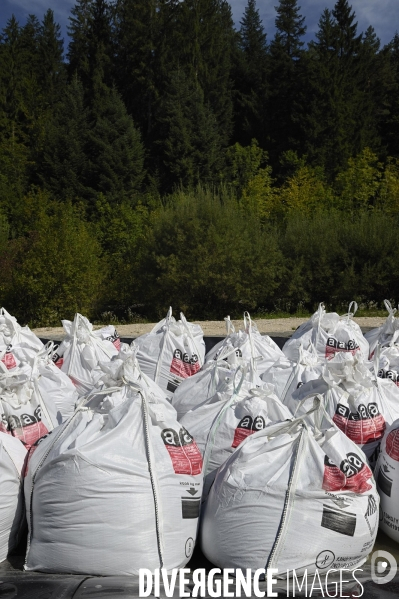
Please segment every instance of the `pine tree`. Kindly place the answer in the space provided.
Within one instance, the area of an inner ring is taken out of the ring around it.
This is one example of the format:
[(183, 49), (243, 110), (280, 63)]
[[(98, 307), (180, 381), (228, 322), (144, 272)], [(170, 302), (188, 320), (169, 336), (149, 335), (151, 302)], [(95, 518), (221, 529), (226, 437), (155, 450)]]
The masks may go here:
[(63, 99), (57, 106), (52, 117), (48, 122), (46, 127), (44, 148), (39, 166), (38, 173), (41, 184), (45, 189), (51, 192), (52, 196), (64, 201), (68, 199), (74, 201), (79, 199), (89, 201), (91, 194), (87, 188), (88, 166), (88, 158), (86, 152), (86, 147), (89, 127), (88, 120), (88, 111), (85, 107), (83, 86), (75, 75), (70, 84), (66, 87)]
[(158, 89), (162, 90), (171, 72), (180, 68), (191, 78), (197, 81), (204, 94), (204, 102), (208, 103), (216, 118), (220, 137), (224, 145), (228, 145), (232, 132), (233, 118), (232, 87), (232, 56), (236, 38), (230, 6), (226, 0), (186, 0), (178, 4), (163, 1), (159, 14), (161, 29), (162, 44), (158, 50), (163, 53), (160, 65), (162, 77)]
[(365, 37), (357, 33), (357, 25), (354, 13), (346, 0), (338, 0), (332, 12), (326, 9), (321, 16), (315, 42), (310, 42), (309, 53), (306, 103), (303, 103), (302, 124), (306, 141), (305, 149), (312, 163), (323, 166), (331, 179), (346, 165), (349, 158), (358, 154), (368, 145), (374, 150), (379, 143), (375, 124), (377, 112), (378, 99), (375, 94), (376, 88), (370, 84), (375, 74), (378, 43), (370, 29)]
[(204, 95), (198, 83), (180, 69), (173, 73), (162, 104), (162, 139), (161, 143), (163, 163), (165, 167), (164, 186), (169, 189), (175, 184), (180, 184), (186, 187), (194, 186), (200, 182), (208, 183), (217, 181), (221, 167), (222, 151), (222, 143), (218, 130), (216, 119), (210, 107), (204, 102)]
[(268, 60), (266, 36), (260, 16), (259, 11), (256, 7), (256, 0), (248, 0), (241, 23), (237, 57), (237, 62), (234, 75), (235, 83), (236, 108), (235, 113), (235, 137), (241, 144), (246, 145), (250, 144), (252, 139), (265, 143), (265, 115), (266, 105)]
[(399, 35), (397, 31), (390, 43), (381, 52), (387, 71), (384, 81), (385, 97), (381, 126), (381, 131), (383, 143), (387, 149), (388, 156), (399, 158)]
[(283, 152), (300, 147), (300, 130), (296, 117), (296, 100), (300, 86), (300, 68), (303, 55), (303, 43), (302, 38), (306, 32), (305, 19), (300, 14), (300, 8), (297, 4), (297, 0), (280, 0), (277, 10), (277, 15), (275, 23), (277, 31), (270, 45), (270, 96), (268, 104), (268, 127), (270, 138), (270, 154), (272, 161), (275, 165)]
[(135, 202), (135, 196), (140, 190), (144, 175), (144, 151), (140, 136), (118, 92), (113, 88), (109, 90), (97, 90), (89, 118), (89, 126), (87, 142), (85, 149), (88, 163), (86, 186), (92, 190), (91, 196), (94, 203), (100, 192), (110, 203), (119, 204), (126, 202), (131, 204)]
[(10, 223), (13, 227), (13, 217), (18, 211), (28, 184), (29, 176), (29, 139), (26, 124), (28, 111), (27, 104), (27, 88), (29, 81), (27, 74), (26, 55), (24, 46), (21, 41), (21, 28), (13, 15), (3, 30), (0, 39), (0, 203), (3, 207), (7, 215), (11, 217)]
[(116, 5), (115, 14), (115, 44), (116, 48), (115, 65), (116, 85), (125, 103), (126, 107), (145, 139), (151, 134), (153, 123), (154, 105), (158, 96), (155, 79), (156, 63), (158, 59), (157, 45), (162, 42), (157, 34), (159, 23), (159, 17), (154, 0), (119, 0)]
[(51, 106), (59, 99), (60, 93), (64, 86), (66, 73), (64, 61), (64, 44), (60, 25), (54, 21), (54, 15), (53, 11), (49, 9), (45, 14), (39, 30), (38, 49), (39, 64), (38, 65), (38, 78), (47, 104)]
[(105, 0), (77, 0), (76, 4), (71, 11), (70, 24), (68, 30), (71, 40), (68, 50), (69, 70), (70, 75), (77, 74), (83, 84), (88, 101), (92, 101), (95, 93), (94, 88), (100, 85), (110, 88), (114, 84), (113, 65), (113, 55), (114, 51), (112, 29), (112, 6)]

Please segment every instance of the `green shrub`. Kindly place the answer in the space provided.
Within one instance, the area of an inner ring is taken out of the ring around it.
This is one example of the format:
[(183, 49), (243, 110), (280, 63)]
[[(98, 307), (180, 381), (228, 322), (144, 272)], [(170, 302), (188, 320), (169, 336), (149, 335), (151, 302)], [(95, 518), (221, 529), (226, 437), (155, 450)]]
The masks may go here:
[(222, 318), (227, 314), (239, 313), (270, 301), (281, 279), (283, 266), (282, 255), (277, 246), (277, 236), (275, 232), (261, 226), (256, 216), (242, 211), (234, 196), (222, 189), (217, 192), (200, 187), (193, 191), (181, 191), (171, 196), (166, 206), (153, 214), (152, 225), (146, 239), (146, 250), (136, 281), (147, 308), (153, 317), (163, 315), (171, 304), (175, 310), (183, 310), (192, 318)]

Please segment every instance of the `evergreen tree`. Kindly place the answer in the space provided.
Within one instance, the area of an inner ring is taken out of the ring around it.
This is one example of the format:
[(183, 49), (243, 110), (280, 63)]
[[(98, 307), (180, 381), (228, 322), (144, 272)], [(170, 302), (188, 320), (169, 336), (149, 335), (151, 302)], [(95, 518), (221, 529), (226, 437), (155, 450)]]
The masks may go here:
[(196, 184), (216, 181), (221, 167), (222, 145), (215, 116), (209, 106), (204, 101), (204, 95), (197, 81), (190, 78), (180, 69), (173, 73), (162, 106), (163, 137), (161, 143), (163, 154), (163, 162), (166, 169), (164, 177), (165, 184), (168, 189), (175, 183), (188, 187)]
[(270, 91), (268, 114), (268, 127), (270, 138), (270, 154), (276, 166), (278, 158), (283, 152), (300, 147), (300, 130), (296, 116), (296, 101), (301, 83), (301, 60), (303, 56), (303, 43), (302, 38), (307, 30), (304, 24), (305, 19), (300, 14), (300, 8), (297, 4), (297, 0), (280, 0), (277, 10), (277, 15), (275, 23), (277, 31), (270, 45), (270, 77), (269, 81)]
[(256, 4), (256, 0), (248, 0), (241, 23), (239, 43), (239, 50), (237, 54), (237, 64), (235, 70), (235, 91), (236, 99), (235, 122), (235, 138), (244, 145), (249, 145), (252, 139), (265, 143), (265, 118), (267, 87), (267, 79), (268, 61), (266, 36)]
[(384, 59), (384, 65), (386, 65), (387, 71), (385, 81), (385, 94), (381, 127), (381, 131), (383, 143), (387, 150), (388, 155), (394, 157), (399, 157), (399, 35), (397, 31), (394, 37), (390, 43), (385, 47), (381, 55)]
[(306, 138), (306, 151), (313, 163), (324, 166), (331, 179), (346, 165), (349, 158), (358, 154), (367, 146), (374, 149), (380, 145), (376, 126), (378, 107), (377, 87), (371, 82), (376, 75), (378, 42), (370, 29), (365, 37), (357, 33), (357, 25), (354, 13), (346, 0), (338, 0), (332, 12), (325, 10), (321, 17), (315, 43), (311, 41), (309, 55), (308, 88), (307, 101), (303, 108), (302, 121)]
[(19, 209), (28, 183), (29, 173), (29, 131), (26, 127), (27, 114), (26, 89), (29, 85), (25, 60), (27, 59), (21, 40), (21, 28), (13, 15), (2, 32), (0, 40), (0, 202), (5, 212), (10, 218), (10, 224), (13, 229), (13, 216)]
[(134, 203), (134, 195), (139, 192), (144, 176), (144, 151), (139, 132), (134, 125), (132, 118), (127, 112), (124, 104), (117, 91), (113, 88), (96, 93), (90, 115), (87, 143), (85, 148), (88, 164), (86, 186), (92, 190), (92, 201), (95, 201), (99, 193), (103, 194), (110, 203), (117, 204), (124, 202)]
[(53, 11), (49, 9), (45, 14), (39, 30), (38, 49), (38, 78), (45, 97), (45, 104), (52, 106), (59, 99), (60, 93), (64, 86), (65, 81), (64, 44), (60, 25), (54, 21), (54, 15)]
[(115, 14), (115, 38), (116, 50), (115, 61), (116, 83), (127, 108), (145, 139), (151, 134), (153, 123), (154, 104), (158, 96), (156, 88), (155, 75), (155, 63), (158, 58), (157, 46), (160, 42), (157, 32), (159, 25), (159, 17), (154, 0), (119, 0), (116, 5)]
[(112, 59), (114, 51), (112, 29), (112, 6), (105, 0), (78, 0), (71, 11), (70, 24), (68, 30), (71, 40), (68, 50), (69, 70), (70, 75), (77, 74), (83, 84), (89, 102), (92, 101), (95, 93), (94, 88), (99, 85), (107, 87), (112, 87), (114, 80)]
[(51, 192), (52, 196), (62, 200), (69, 199), (73, 201), (80, 199), (89, 200), (90, 194), (86, 186), (88, 166), (88, 159), (86, 153), (86, 147), (88, 135), (88, 111), (85, 107), (83, 86), (75, 75), (70, 84), (66, 87), (63, 99), (57, 106), (52, 117), (47, 123), (43, 151), (39, 167), (39, 179), (43, 187)]
[(232, 132), (233, 118), (232, 87), (232, 57), (236, 38), (230, 6), (226, 0), (186, 0), (177, 5), (164, 1), (159, 12), (162, 30), (161, 62), (162, 76), (160, 91), (167, 81), (169, 72), (182, 68), (189, 78), (195, 79), (204, 93), (204, 101), (209, 104), (216, 118), (220, 137), (224, 145), (228, 145)]

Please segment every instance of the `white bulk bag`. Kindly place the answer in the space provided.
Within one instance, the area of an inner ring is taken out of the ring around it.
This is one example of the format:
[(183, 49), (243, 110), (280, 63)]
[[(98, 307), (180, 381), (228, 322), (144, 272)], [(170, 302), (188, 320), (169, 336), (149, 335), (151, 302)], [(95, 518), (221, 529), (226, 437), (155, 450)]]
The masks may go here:
[(245, 381), (245, 369), (241, 373), (241, 379), (236, 388), (235, 382), (227, 387), (225, 391), (220, 386), (220, 391), (210, 398), (186, 413), (180, 421), (194, 438), (204, 458), (204, 489), (203, 498), (206, 498), (217, 470), (246, 437), (265, 427), (269, 423), (293, 418), (290, 412), (276, 396), (271, 385), (264, 384), (261, 388), (251, 388), (250, 384)]
[(378, 343), (381, 347), (385, 347), (398, 343), (399, 335), (399, 319), (395, 318), (396, 308), (393, 308), (391, 304), (388, 300), (384, 300), (384, 304), (388, 312), (388, 317), (382, 326), (373, 329), (365, 333), (365, 337), (369, 344), (369, 350), (370, 358), (372, 358)]
[(150, 402), (142, 386), (127, 382), (121, 386), (94, 392), (86, 405), (78, 408), (70, 419), (40, 443), (31, 458), (25, 482), (25, 493), (29, 534), (25, 569), (59, 573), (73, 573), (91, 575), (138, 575), (140, 568), (180, 568), (188, 562), (195, 544), (202, 488), (202, 461), (200, 452), (192, 438), (177, 421), (169, 416), (162, 404)]
[[(378, 376), (379, 378), (388, 379), (392, 380), (398, 387), (399, 385), (399, 345), (390, 345), (385, 347), (380, 350), (379, 361)], [(376, 348), (375, 347), (373, 353), (374, 353)]]
[(58, 426), (59, 422), (57, 418), (58, 410), (52, 398), (41, 392), (38, 383), (38, 379), (32, 375), (32, 369), (27, 363), (22, 366), (5, 372), (0, 373), (0, 412), (2, 423), (1, 431), (8, 433), (17, 438), (29, 449), (36, 441)]
[(34, 357), (35, 354), (43, 348), (43, 344), (37, 336), (32, 332), (28, 326), (23, 327), (19, 325), (15, 317), (11, 316), (4, 308), (0, 308), (0, 348), (1, 360), (9, 370), (18, 366), (19, 362)]
[(267, 335), (261, 335), (255, 323), (253, 323), (248, 312), (244, 312), (244, 330), (236, 333), (229, 317), (225, 318), (227, 330), (227, 337), (214, 346), (207, 354), (205, 358), (206, 362), (219, 358), (219, 354), (226, 346), (235, 348), (237, 356), (251, 363), (251, 367), (260, 374), (270, 367), (274, 363), (284, 355), (276, 343)]
[(73, 322), (66, 320), (62, 321), (66, 336), (59, 346), (53, 356), (54, 363), (65, 373), (69, 376), (76, 388), (80, 396), (84, 395), (90, 391), (94, 386), (93, 372), (100, 361), (106, 361), (111, 360), (112, 356), (117, 355), (118, 351), (107, 332), (104, 338), (101, 330), (97, 331), (93, 331), (93, 326), (87, 318), (77, 313), (74, 318)]
[(168, 399), (172, 398), (174, 392), (182, 381), (198, 372), (204, 362), (205, 350), (205, 344), (203, 338), (203, 332), (200, 326), (188, 322), (182, 313), (180, 313), (180, 320), (176, 321), (172, 315), (172, 308), (169, 308), (166, 318), (159, 322), (150, 333), (139, 336), (134, 342), (138, 349), (137, 356), (141, 370), (159, 385), (167, 393)]
[(377, 483), (377, 489), (380, 495), (380, 529), (395, 541), (399, 543), (399, 505), (398, 501), (399, 491), (399, 418), (388, 427), (381, 443), (381, 449), (375, 470), (375, 474)]
[(244, 368), (244, 380), (248, 382), (252, 387), (261, 386), (263, 383), (257, 374), (251, 367), (250, 362), (246, 365), (245, 360), (237, 357), (235, 348), (230, 344), (226, 344), (218, 353), (218, 357), (204, 365), (199, 372), (183, 381), (176, 390), (171, 400), (172, 405), (176, 408), (177, 414), (179, 420), (189, 411), (202, 404), (215, 395), (215, 393), (225, 384), (230, 384), (231, 388), (233, 379), (238, 368)]
[[(94, 374), (97, 389), (93, 389), (94, 395), (100, 389), (106, 390), (111, 387), (123, 386), (127, 380), (143, 387), (146, 392), (150, 402), (163, 404), (163, 408), (172, 418), (176, 419), (176, 411), (169, 401), (164, 391), (151, 379), (146, 374), (141, 371), (137, 358), (137, 348), (133, 342), (130, 346), (126, 344), (121, 344), (121, 348), (117, 356), (114, 356), (110, 362), (100, 362)], [(80, 405), (84, 405), (91, 397), (91, 392), (86, 397), (82, 398)]]
[(291, 397), (292, 393), (298, 388), (310, 380), (318, 379), (322, 373), (323, 365), (319, 360), (312, 344), (309, 349), (309, 351), (305, 350), (300, 345), (298, 361), (294, 362), (284, 356), (279, 360), (270, 368), (264, 372), (261, 376), (262, 381), (273, 385), (277, 397), (285, 404), (292, 406)]
[(9, 551), (13, 549), (17, 544), (19, 540), (19, 531), (24, 518), (23, 491), (21, 480), (27, 451), (19, 440), (3, 432), (0, 432), (0, 562), (5, 560)]
[(54, 404), (57, 412), (57, 424), (60, 424), (69, 418), (73, 413), (79, 397), (78, 393), (70, 378), (55, 365), (52, 359), (54, 348), (54, 344), (50, 341), (41, 351), (36, 354), (34, 358), (30, 360), (31, 369), (30, 379), (36, 381), (38, 394), (39, 392), (43, 402), (47, 405)]
[(354, 322), (352, 318), (356, 312), (358, 307), (356, 302), (351, 302), (347, 314), (341, 317), (336, 313), (326, 313), (323, 303), (320, 304), (318, 309), (311, 319), (299, 327), (285, 344), (283, 348), (283, 353), (289, 358), (294, 361), (298, 361), (298, 356), (299, 348), (301, 344), (305, 349), (309, 349), (310, 344), (313, 344), (320, 358), (329, 360), (333, 358), (337, 353), (342, 352), (354, 355), (360, 353), (367, 361), (369, 354), (369, 346), (367, 341), (364, 337), (358, 324)]
[(218, 567), (246, 569), (278, 568), (278, 576), (284, 577), (287, 570), (296, 570), (296, 574), (313, 573), (318, 569), (320, 576), (329, 569), (354, 569), (362, 566), (373, 547), (378, 527), (378, 510), (379, 500), (372, 474), (361, 451), (334, 426), (313, 432), (304, 417), (292, 422), (270, 425), (245, 440), (218, 471), (205, 506), (201, 527), (201, 544), (205, 556)]
[[(380, 442), (384, 434), (386, 426), (390, 424), (399, 417), (399, 391), (393, 382), (388, 379), (377, 378), (377, 372), (372, 373), (362, 361), (355, 356), (349, 354), (339, 353), (333, 359), (325, 364), (322, 378), (305, 384), (292, 394), (290, 409), (298, 415), (308, 409), (315, 394), (322, 394), (325, 408), (339, 429), (363, 450), (373, 466), (378, 456)], [(309, 397), (300, 408), (299, 402)]]

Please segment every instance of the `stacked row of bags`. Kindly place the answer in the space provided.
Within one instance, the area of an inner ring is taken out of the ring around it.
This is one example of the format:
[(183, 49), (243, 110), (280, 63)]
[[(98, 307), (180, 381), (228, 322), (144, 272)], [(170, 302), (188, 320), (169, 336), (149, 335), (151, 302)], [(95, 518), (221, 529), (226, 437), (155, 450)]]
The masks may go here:
[[(278, 567), (278, 571), (360, 567), (372, 549), (379, 524), (379, 495), (371, 469), (386, 476), (387, 448), (398, 455), (399, 395), (395, 375), (396, 321), (392, 308), (384, 326), (363, 336), (350, 311), (343, 317), (320, 308), (286, 343), (282, 352), (268, 336), (261, 336), (246, 312), (243, 329), (237, 332), (226, 318), (227, 336), (206, 355), (201, 327), (187, 322), (183, 315), (176, 322), (170, 309), (165, 319), (130, 345), (122, 344), (112, 326), (94, 332), (89, 321), (77, 314), (73, 322), (63, 321), (66, 337), (59, 347), (43, 346), (26, 327), (22, 329), (5, 311), (3, 369), (0, 405), (9, 405), (7, 394), (15, 396), (14, 405), (36, 418), (36, 433), (21, 438), (8, 407), (3, 408), (1, 479), (5, 505), (9, 502), (10, 518), (1, 529), (2, 560), (17, 538), (24, 509), (20, 490), (23, 482), (29, 531), (25, 570), (95, 574), (138, 574), (139, 568), (182, 568), (191, 558), (198, 534), (204, 554), (219, 567), (248, 568)], [(46, 396), (38, 387), (46, 369), (69, 385), (70, 395), (59, 385)], [(11, 324), (19, 336), (12, 338)]]

